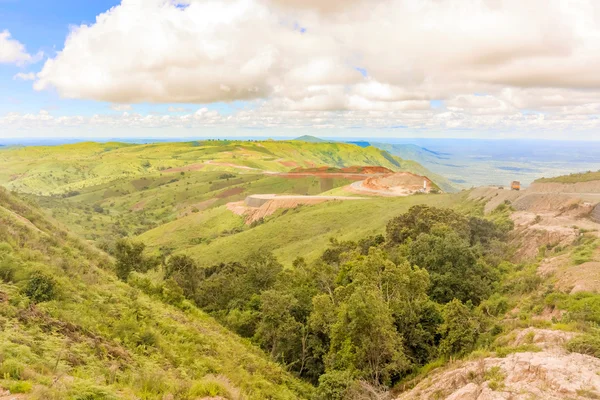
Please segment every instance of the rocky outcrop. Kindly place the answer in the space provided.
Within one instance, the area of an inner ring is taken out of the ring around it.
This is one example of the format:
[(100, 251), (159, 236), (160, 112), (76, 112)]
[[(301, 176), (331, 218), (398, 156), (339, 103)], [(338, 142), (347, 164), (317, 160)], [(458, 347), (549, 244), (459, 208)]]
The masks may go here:
[(477, 360), (456, 362), (437, 372), (433, 372), (411, 390), (400, 395), (399, 400), (427, 399), (480, 400), (511, 399), (519, 400), (540, 399), (552, 400), (600, 398), (600, 360), (590, 356), (574, 353), (569, 353), (563, 348), (564, 343), (573, 337), (574, 333), (530, 328), (518, 333), (512, 345), (528, 343), (539, 347), (540, 352), (525, 352), (511, 354), (504, 358), (490, 357)]
[(590, 214), (590, 219), (595, 222), (598, 223), (600, 223), (600, 203), (593, 208)]

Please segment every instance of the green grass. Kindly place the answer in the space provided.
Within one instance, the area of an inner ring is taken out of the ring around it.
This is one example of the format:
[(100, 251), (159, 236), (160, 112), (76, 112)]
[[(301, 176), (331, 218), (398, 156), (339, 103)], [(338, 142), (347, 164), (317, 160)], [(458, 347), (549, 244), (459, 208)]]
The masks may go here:
[(595, 181), (600, 180), (600, 171), (593, 172), (589, 171), (590, 172), (577, 173), (555, 177), (547, 178), (541, 178), (536, 180), (535, 183), (577, 183), (582, 182)]
[(139, 236), (138, 239), (146, 244), (151, 248), (167, 247), (180, 250), (191, 247), (200, 242), (209, 242), (213, 241), (222, 235), (228, 235), (228, 232), (245, 229), (246, 227), (243, 217), (237, 215), (230, 211), (224, 206), (212, 209), (192, 214), (163, 225), (158, 228), (149, 231)]
[(571, 255), (571, 259), (575, 265), (580, 265), (594, 260), (594, 253), (598, 246), (598, 240), (595, 236), (589, 235), (583, 235), (578, 238), (575, 244), (575, 247)]
[[(459, 206), (464, 200), (462, 195), (426, 195), (397, 198), (378, 198), (356, 201), (334, 201), (312, 206), (301, 206), (294, 209), (278, 211), (263, 224), (232, 235), (224, 235), (217, 237), (209, 243), (204, 243), (184, 249), (183, 252), (197, 259), (199, 263), (206, 266), (225, 261), (240, 261), (253, 252), (273, 252), (283, 264), (290, 265), (296, 257), (315, 258), (325, 250), (331, 237), (341, 240), (357, 240), (366, 236), (383, 233), (387, 222), (392, 218), (406, 211), (414, 204), (426, 204), (442, 207)], [(169, 242), (180, 243), (195, 229), (202, 229), (198, 225), (190, 225), (194, 220), (188, 220), (161, 226), (139, 237), (148, 245), (157, 249), (159, 244), (173, 247)], [(220, 227), (213, 232), (213, 236), (219, 232)]]
[[(42, 195), (62, 194), (94, 187), (125, 178), (138, 178), (170, 169), (194, 166), (203, 166), (202, 171), (208, 172), (216, 170), (248, 172), (252, 170), (238, 168), (234, 166), (254, 168), (256, 172), (266, 171), (283, 172), (298, 167), (306, 168), (320, 166), (345, 167), (355, 165), (369, 165), (382, 166), (396, 171), (405, 170), (421, 174), (432, 175), (429, 171), (416, 162), (403, 160), (375, 147), (362, 148), (356, 145), (341, 143), (311, 143), (299, 141), (272, 141), (254, 142), (232, 141), (205, 141), (184, 143), (164, 143), (140, 145), (129, 145), (113, 143), (83, 143), (70, 145), (6, 149), (0, 153), (0, 164), (8, 166), (0, 174), (0, 183), (11, 190)], [(445, 181), (438, 184), (449, 185)], [(434, 180), (443, 178), (435, 176)]]
[[(108, 256), (56, 226), (38, 210), (0, 188), (0, 386), (16, 391), (29, 392), (30, 399), (162, 399), (166, 398), (189, 399), (216, 394), (232, 400), (238, 392), (241, 397), (251, 399), (290, 399), (311, 397), (312, 388), (294, 378), (272, 362), (258, 349), (228, 331), (211, 318), (187, 302), (177, 309), (149, 297), (139, 290), (117, 280), (111, 270), (113, 262)], [(26, 289), (32, 276), (39, 271), (53, 277), (54, 287), (49, 300), (34, 304)]]
[(329, 192), (347, 193), (341, 188), (353, 182), (347, 179), (307, 177), (291, 178), (274, 175), (265, 172), (283, 172), (298, 168), (325, 166), (333, 168), (357, 165), (370, 165), (383, 166), (393, 170), (406, 170), (425, 175), (430, 173), (415, 162), (400, 159), (373, 147), (366, 148), (344, 143), (310, 143), (299, 141), (274, 141), (254, 142), (232, 141), (204, 141), (200, 142), (137, 145), (113, 143), (83, 143), (71, 145), (4, 149), (0, 154), (0, 163), (8, 167), (0, 171), (0, 184), (12, 190), (27, 194), (53, 217), (82, 237), (99, 243), (111, 241), (119, 237), (138, 235), (192, 213), (242, 200), (248, 195), (262, 193), (313, 195)]

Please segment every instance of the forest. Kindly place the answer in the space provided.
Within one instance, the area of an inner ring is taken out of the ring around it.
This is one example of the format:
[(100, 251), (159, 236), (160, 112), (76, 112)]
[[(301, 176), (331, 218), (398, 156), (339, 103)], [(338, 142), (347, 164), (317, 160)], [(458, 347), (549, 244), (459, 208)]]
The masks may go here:
[(521, 289), (528, 278), (518, 274), (518, 267), (506, 261), (510, 250), (505, 240), (512, 226), (507, 207), (500, 207), (487, 218), (471, 216), (449, 209), (418, 205), (388, 222), (385, 235), (368, 236), (358, 241), (338, 241), (332, 238), (327, 248), (314, 263), (298, 257), (290, 268), (284, 268), (272, 254), (254, 254), (242, 262), (222, 263), (201, 269), (190, 256), (163, 254), (159, 257), (145, 255), (143, 243), (120, 239), (111, 250), (117, 260), (115, 267), (119, 278), (153, 296), (181, 308), (190, 302), (212, 315), (225, 326), (259, 346), (273, 359), (300, 378), (316, 386), (319, 399), (353, 399), (352, 392), (383, 391), (407, 381), (426, 365), (465, 355), (483, 343), (489, 343), (503, 330), (496, 322), (496, 317), (506, 312), (508, 304), (505, 296)]

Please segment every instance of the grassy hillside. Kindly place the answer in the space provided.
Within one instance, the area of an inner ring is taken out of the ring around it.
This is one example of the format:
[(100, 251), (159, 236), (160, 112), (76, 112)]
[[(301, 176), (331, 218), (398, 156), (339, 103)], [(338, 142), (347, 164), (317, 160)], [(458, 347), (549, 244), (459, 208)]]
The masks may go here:
[(591, 171), (587, 171), (589, 172), (577, 173), (555, 177), (547, 178), (542, 178), (538, 179), (533, 183), (576, 183), (583, 182), (596, 181), (600, 180), (600, 171), (593, 172)]
[(318, 194), (329, 189), (349, 184), (348, 180), (340, 178), (321, 179), (310, 177), (302, 177), (291, 179), (263, 174), (220, 171), (192, 171), (172, 173), (151, 173), (142, 177), (125, 178), (104, 184), (82, 189), (70, 197), (30, 195), (45, 209), (49, 210), (55, 218), (61, 221), (76, 233), (87, 239), (96, 241), (111, 240), (116, 237), (140, 234), (148, 230), (183, 217), (205, 210), (218, 207), (230, 202), (243, 200), (249, 194), (274, 193), (309, 195)]
[(113, 143), (82, 143), (71, 145), (9, 149), (0, 152), (0, 163), (9, 167), (0, 171), (0, 183), (12, 190), (43, 195), (60, 195), (128, 178), (140, 177), (163, 172), (167, 174), (201, 170), (205, 171), (226, 170), (241, 172), (284, 172), (298, 167), (372, 165), (385, 167), (395, 171), (404, 170), (424, 175), (430, 173), (417, 163), (392, 156), (387, 152), (373, 147), (365, 148), (343, 143), (312, 143), (300, 141), (274, 141), (252, 142), (230, 141), (203, 141), (199, 142), (136, 145)]
[(109, 257), (57, 227), (34, 207), (0, 189), (0, 354), (0, 386), (14, 393), (29, 393), (30, 399), (193, 399), (217, 396), (229, 399), (284, 399), (305, 398), (310, 396), (311, 388), (296, 380), (266, 358), (263, 353), (217, 324), (214, 320), (185, 301), (175, 307), (149, 297), (140, 291), (116, 280), (111, 270), (113, 262)]
[(28, 194), (55, 218), (81, 237), (98, 242), (111, 241), (118, 237), (138, 235), (182, 217), (244, 199), (248, 195), (265, 193), (315, 195), (348, 185), (352, 181), (339, 177), (331, 178), (282, 176), (277, 174), (299, 168), (313, 168), (318, 166), (341, 167), (360, 165), (383, 166), (392, 170), (408, 170), (421, 174), (429, 174), (419, 164), (394, 157), (381, 150), (340, 143), (311, 143), (296, 141), (278, 142), (204, 141), (198, 142), (139, 145), (116, 143), (82, 143), (60, 146), (13, 148), (0, 151), (0, 163), (7, 168), (0, 170), (0, 184), (12, 190)]
[(253, 252), (273, 252), (284, 265), (290, 265), (296, 257), (315, 258), (329, 245), (329, 239), (354, 240), (370, 235), (382, 233), (388, 220), (404, 212), (416, 204), (427, 204), (442, 207), (462, 207), (466, 205), (462, 194), (447, 194), (445, 195), (426, 195), (397, 198), (374, 198), (362, 201), (335, 201), (313, 206), (302, 206), (292, 210), (283, 210), (268, 218), (265, 223), (252, 228), (244, 226), (240, 218), (224, 208), (203, 212), (160, 226), (141, 235), (137, 238), (155, 250), (166, 247), (189, 255), (206, 267), (224, 261), (240, 261)]

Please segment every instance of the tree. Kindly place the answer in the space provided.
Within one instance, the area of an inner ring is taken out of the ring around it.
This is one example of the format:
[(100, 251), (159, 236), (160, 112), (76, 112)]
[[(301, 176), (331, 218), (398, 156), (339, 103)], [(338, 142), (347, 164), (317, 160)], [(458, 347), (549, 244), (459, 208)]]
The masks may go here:
[(28, 297), (35, 303), (39, 303), (49, 301), (55, 298), (56, 294), (56, 281), (50, 276), (38, 271), (33, 273), (28, 280), (23, 292)]
[(358, 377), (375, 384), (383, 383), (387, 384), (391, 382), (391, 377), (405, 370), (408, 366), (408, 362), (403, 352), (402, 338), (395, 329), (392, 314), (380, 292), (374, 286), (358, 288), (340, 308), (337, 321), (332, 327), (331, 346), (328, 358), (329, 370), (341, 370), (356, 371)]
[(173, 279), (182, 290), (185, 297), (192, 299), (194, 299), (198, 287), (200, 282), (200, 274), (199, 269), (194, 260), (188, 256), (184, 255), (174, 255), (169, 258), (165, 266), (165, 279)]
[(354, 285), (376, 285), (392, 314), (396, 330), (404, 339), (406, 356), (413, 361), (420, 363), (428, 361), (434, 353), (435, 335), (441, 319), (436, 307), (430, 300), (427, 294), (430, 284), (429, 274), (426, 270), (413, 266), (405, 259), (397, 264), (389, 260), (387, 254), (381, 249), (371, 248), (367, 257), (358, 257), (355, 261), (350, 273)]
[(262, 254), (258, 253), (254, 253), (247, 258), (245, 262), (245, 278), (244, 280), (247, 284), (249, 292), (258, 293), (273, 286), (279, 273), (283, 270), (283, 266), (280, 264), (272, 253)]
[(430, 296), (435, 302), (446, 303), (456, 298), (465, 302), (470, 300), (477, 305), (491, 293), (491, 282), (497, 279), (497, 273), (485, 264), (483, 260), (479, 260), (467, 241), (450, 229), (438, 226), (431, 234), (421, 234), (409, 247), (409, 259), (411, 263), (427, 270), (431, 279)]
[(354, 382), (354, 378), (351, 372), (347, 371), (330, 371), (320, 376), (317, 394), (319, 400), (345, 400), (350, 389)]
[(479, 324), (477, 319), (469, 308), (457, 299), (454, 299), (445, 306), (443, 310), (443, 323), (439, 328), (439, 332), (443, 337), (439, 346), (439, 351), (442, 356), (448, 357), (452, 355), (462, 355), (468, 353), (474, 346), (479, 334)]
[(292, 295), (274, 290), (263, 291), (260, 297), (261, 302), (260, 309), (260, 317), (254, 338), (265, 350), (269, 351), (272, 358), (284, 364), (288, 364), (294, 361), (302, 361), (302, 349), (298, 348), (301, 343), (301, 336), (306, 330), (305, 326), (295, 320), (292, 315), (292, 311), (297, 304), (296, 300)]
[(389, 245), (396, 245), (404, 243), (409, 239), (415, 240), (421, 234), (429, 234), (437, 225), (445, 225), (458, 234), (461, 238), (468, 239), (470, 236), (470, 229), (468, 219), (462, 214), (450, 209), (444, 209), (432, 207), (425, 205), (418, 205), (410, 208), (408, 212), (397, 217), (389, 221), (386, 228), (386, 238)]
[(148, 258), (144, 256), (145, 245), (140, 242), (131, 242), (125, 239), (119, 239), (115, 245), (115, 256), (117, 261), (115, 266), (117, 275), (119, 279), (126, 281), (132, 271), (145, 272), (156, 267), (158, 265), (158, 261), (152, 258)]
[(485, 246), (489, 245), (490, 242), (495, 239), (503, 239), (506, 233), (505, 230), (500, 227), (493, 222), (488, 220), (476, 217), (469, 217), (470, 237), (470, 244), (473, 246), (479, 243)]

